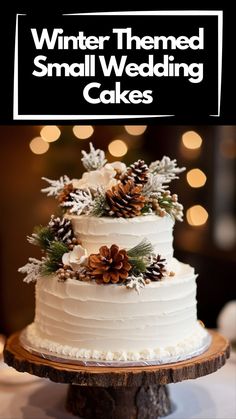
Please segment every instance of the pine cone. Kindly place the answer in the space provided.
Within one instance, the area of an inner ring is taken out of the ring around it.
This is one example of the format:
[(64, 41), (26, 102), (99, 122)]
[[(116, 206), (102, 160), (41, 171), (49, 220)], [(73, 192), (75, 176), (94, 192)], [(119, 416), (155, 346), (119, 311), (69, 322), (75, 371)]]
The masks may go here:
[(119, 183), (106, 192), (106, 196), (107, 202), (110, 208), (110, 215), (115, 215), (113, 216), (118, 217), (131, 218), (140, 215), (145, 203), (145, 197), (141, 195), (142, 188), (134, 184), (133, 180), (128, 180), (126, 184)]
[(121, 283), (125, 281), (128, 277), (128, 273), (131, 269), (131, 265), (128, 261), (128, 256), (126, 250), (122, 249), (120, 250), (117, 245), (113, 244), (109, 249), (107, 246), (102, 246), (99, 250), (99, 254), (91, 254), (88, 259), (88, 268), (92, 277), (95, 278), (98, 283), (110, 283), (108, 282), (117, 283)]
[(151, 265), (147, 266), (145, 273), (145, 278), (146, 278), (152, 281), (160, 281), (164, 275), (166, 271), (165, 264), (166, 266), (166, 259), (160, 257), (162, 256), (158, 255), (153, 259)]
[(58, 200), (60, 204), (61, 204), (66, 201), (70, 201), (71, 200), (70, 195), (70, 193), (75, 191), (75, 188), (74, 188), (72, 183), (67, 183), (69, 184), (65, 184), (63, 189), (59, 194), (57, 197)]
[(74, 245), (78, 244), (78, 240), (74, 237), (71, 221), (65, 218), (60, 219), (59, 217), (55, 217), (53, 214), (50, 221), (48, 225), (52, 231), (54, 235), (54, 240), (56, 240), (64, 243), (69, 245)]
[(133, 180), (136, 185), (138, 185), (142, 186), (147, 182), (148, 178), (148, 174), (149, 170), (148, 167), (144, 161), (139, 159), (139, 160), (130, 165), (123, 177), (122, 182), (125, 183), (129, 180)]

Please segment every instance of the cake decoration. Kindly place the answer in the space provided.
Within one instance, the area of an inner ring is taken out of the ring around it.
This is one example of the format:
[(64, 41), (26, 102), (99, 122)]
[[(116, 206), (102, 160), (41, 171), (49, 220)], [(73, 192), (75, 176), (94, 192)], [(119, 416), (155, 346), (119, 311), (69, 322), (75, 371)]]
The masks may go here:
[(95, 149), (90, 142), (90, 152), (82, 151), (82, 162), (86, 170), (80, 179), (71, 179), (65, 175), (56, 180), (44, 179), (49, 183), (48, 187), (41, 190), (49, 196), (55, 196), (64, 214), (62, 218), (52, 215), (48, 225), (36, 227), (32, 235), (27, 239), (31, 244), (39, 246), (43, 253), (41, 261), (30, 257), (27, 264), (18, 270), (25, 275), (25, 282), (34, 282), (44, 275), (56, 274), (61, 282), (70, 278), (82, 281), (95, 281), (100, 284), (124, 284), (128, 288), (134, 288), (137, 292), (151, 281), (159, 281), (166, 277), (171, 276), (166, 267), (166, 259), (155, 252), (151, 243), (146, 238), (132, 248), (123, 248), (114, 243), (109, 247), (105, 245), (99, 246), (97, 253), (88, 253), (87, 249), (82, 245), (79, 235), (74, 233), (71, 216), (81, 216), (110, 217), (128, 219), (150, 214), (155, 214), (161, 217), (167, 217), (171, 216), (173, 220), (182, 220), (183, 208), (179, 202), (176, 194), (171, 195), (166, 186), (186, 168), (178, 168), (176, 161), (166, 156), (148, 165), (141, 158), (128, 167), (122, 162), (107, 163), (104, 151)]
[(47, 226), (39, 226), (35, 227), (33, 234), (28, 237), (28, 242), (41, 248), (43, 255), (41, 261), (30, 257), (27, 264), (18, 270), (26, 276), (24, 282), (34, 282), (44, 275), (57, 274), (59, 280), (63, 281), (69, 278), (84, 281), (94, 280), (100, 284), (123, 284), (127, 285), (131, 280), (142, 277), (145, 283), (146, 278), (156, 282), (169, 274), (165, 268), (166, 260), (159, 255), (155, 256), (151, 243), (147, 240), (142, 240), (139, 244), (128, 250), (120, 249), (115, 243), (109, 248), (106, 246), (101, 246), (98, 253), (89, 255), (86, 249), (81, 245), (81, 241), (74, 235), (71, 221), (65, 218), (60, 218), (52, 215), (50, 221)]
[(171, 181), (179, 178), (179, 174), (186, 169), (177, 167), (176, 159), (172, 160), (166, 156), (152, 163), (148, 166), (143, 160), (139, 160), (128, 167), (122, 162), (107, 163), (104, 151), (100, 150), (95, 150), (91, 142), (90, 145), (90, 153), (83, 151), (82, 162), (86, 170), (80, 179), (71, 179), (67, 176), (61, 176), (59, 180), (51, 180), (47, 178), (42, 178), (50, 184), (41, 190), (49, 196), (55, 196), (64, 212), (77, 215), (83, 215), (107, 216), (129, 218), (154, 213), (163, 216), (169, 214), (176, 220), (182, 221), (183, 213), (183, 206), (178, 201), (178, 196), (175, 194), (171, 195), (168, 186)]
[(142, 189), (139, 185), (135, 185), (134, 180), (128, 180), (125, 184), (121, 183), (118, 184), (106, 192), (106, 201), (109, 207), (108, 214), (112, 216), (119, 217), (130, 218), (142, 215), (142, 210), (145, 204), (145, 198), (142, 194)]
[(124, 282), (127, 278), (132, 267), (129, 261), (128, 255), (125, 249), (121, 249), (116, 245), (114, 244), (109, 248), (105, 246), (100, 247), (98, 254), (91, 254), (88, 259), (88, 268), (90, 272), (91, 276), (95, 278), (97, 283), (120, 283)]

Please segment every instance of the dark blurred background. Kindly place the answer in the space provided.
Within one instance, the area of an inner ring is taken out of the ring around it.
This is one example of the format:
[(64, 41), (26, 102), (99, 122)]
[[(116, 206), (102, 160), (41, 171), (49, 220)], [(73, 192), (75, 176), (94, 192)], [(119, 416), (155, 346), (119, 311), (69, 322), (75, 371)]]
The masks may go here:
[(56, 212), (56, 200), (41, 194), (40, 189), (46, 186), (41, 176), (57, 179), (65, 173), (71, 178), (80, 177), (83, 171), (80, 158), (82, 149), (88, 150), (89, 141), (93, 141), (94, 147), (105, 149), (108, 161), (123, 160), (128, 164), (140, 158), (149, 163), (166, 155), (177, 159), (179, 166), (186, 166), (187, 170), (181, 176), (181, 180), (172, 182), (170, 190), (178, 193), (180, 202), (184, 204), (185, 212), (184, 222), (175, 224), (175, 256), (185, 262), (194, 266), (199, 274), (198, 281), (198, 317), (209, 327), (215, 327), (217, 315), (225, 303), (236, 298), (236, 272), (235, 175), (236, 143), (236, 126), (106, 126), (0, 126), (1, 146), (1, 217), (0, 240), (0, 333), (8, 334), (23, 327), (34, 319), (34, 285), (23, 284), (23, 276), (17, 272), (17, 268), (25, 264), (29, 256), (40, 257), (39, 251), (26, 242), (26, 235), (31, 234), (34, 225), (47, 223), (51, 214)]

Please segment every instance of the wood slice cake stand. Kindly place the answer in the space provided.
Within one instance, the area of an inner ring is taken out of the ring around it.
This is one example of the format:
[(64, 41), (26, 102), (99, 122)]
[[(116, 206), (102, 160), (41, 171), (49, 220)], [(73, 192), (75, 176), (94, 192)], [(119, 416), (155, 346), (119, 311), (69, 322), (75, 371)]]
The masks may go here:
[(208, 350), (202, 354), (191, 359), (175, 363), (153, 366), (122, 367), (88, 366), (81, 366), (71, 363), (62, 363), (48, 360), (29, 352), (22, 347), (19, 340), (20, 332), (14, 334), (8, 339), (4, 351), (4, 358), (6, 363), (21, 372), (27, 372), (42, 377), (46, 377), (55, 382), (69, 384), (66, 406), (67, 410), (75, 415), (88, 419), (153, 419), (170, 414), (172, 409), (166, 384), (189, 379), (194, 379), (212, 373), (223, 366), (229, 356), (230, 348), (228, 340), (215, 331), (210, 331), (212, 338), (212, 343)]

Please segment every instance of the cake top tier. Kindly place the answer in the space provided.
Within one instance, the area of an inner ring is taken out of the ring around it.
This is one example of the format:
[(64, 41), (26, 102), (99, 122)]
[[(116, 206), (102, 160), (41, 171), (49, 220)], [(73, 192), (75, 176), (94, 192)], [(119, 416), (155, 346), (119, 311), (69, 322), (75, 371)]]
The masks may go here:
[(98, 253), (101, 245), (111, 247), (114, 243), (121, 249), (129, 250), (141, 242), (145, 240), (151, 244), (153, 252), (161, 255), (169, 264), (173, 256), (173, 228), (174, 222), (172, 218), (168, 215), (164, 217), (160, 217), (155, 214), (149, 214), (144, 217), (123, 218), (105, 217), (97, 217), (81, 215), (82, 216), (66, 215), (71, 221), (74, 234), (80, 241), (83, 247), (87, 250), (88, 254)]
[(180, 168), (177, 166), (176, 159), (172, 160), (168, 157), (164, 156), (161, 160), (157, 160), (148, 166), (143, 160), (139, 160), (127, 167), (123, 162), (117, 161), (110, 163), (107, 162), (104, 151), (99, 149), (95, 150), (91, 142), (89, 152), (82, 151), (82, 162), (86, 170), (80, 179), (71, 179), (67, 176), (63, 176), (58, 180), (51, 180), (43, 177), (49, 184), (49, 186), (41, 190), (49, 196), (55, 196), (60, 206), (65, 212), (75, 215), (90, 215), (100, 217), (106, 216), (122, 218), (131, 218), (154, 213), (162, 217), (168, 214), (174, 219), (182, 221), (183, 211), (182, 205), (178, 202), (178, 198), (176, 194), (171, 194), (168, 188), (171, 181), (178, 178), (178, 175), (186, 168)]

